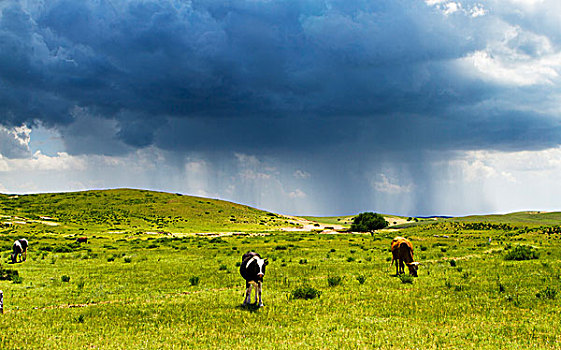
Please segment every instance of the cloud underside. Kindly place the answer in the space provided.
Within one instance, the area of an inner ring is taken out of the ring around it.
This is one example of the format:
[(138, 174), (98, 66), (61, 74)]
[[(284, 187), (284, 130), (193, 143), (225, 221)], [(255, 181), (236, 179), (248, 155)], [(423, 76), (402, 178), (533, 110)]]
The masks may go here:
[(0, 5), (0, 122), (7, 127), (41, 124), (59, 131), (70, 154), (122, 154), (153, 145), (166, 149), (193, 150), (231, 150), (246, 151), (258, 147), (275, 153), (302, 149), (321, 150), (327, 138), (358, 150), (364, 147), (434, 149), (504, 149), (547, 148), (558, 144), (560, 37), (556, 30), (557, 4), (552, 1), (530, 2), (508, 0), (510, 7), (492, 3), (486, 7), (473, 1), (387, 1), (350, 3), (337, 1), (240, 1), (232, 3), (209, 1), (51, 1), (47, 3), (6, 1)]
[(523, 209), (523, 199), (531, 206), (536, 195), (546, 202), (561, 191), (554, 182), (561, 137), (561, 32), (561, 3), (556, 0), (424, 0), (341, 1), (337, 0), (270, 1), (56, 0), (46, 2), (6, 0), (0, 2), (0, 189), (18, 192), (115, 187), (143, 187), (224, 198), (284, 212), (328, 214), (352, 213), (367, 208), (412, 214), (462, 213), (500, 208)]

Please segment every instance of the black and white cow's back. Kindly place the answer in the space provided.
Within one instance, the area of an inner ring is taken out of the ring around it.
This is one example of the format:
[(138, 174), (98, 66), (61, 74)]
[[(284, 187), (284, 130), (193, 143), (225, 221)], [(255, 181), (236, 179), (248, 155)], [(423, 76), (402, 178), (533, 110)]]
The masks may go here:
[(13, 251), (11, 257), (12, 263), (16, 263), (17, 261), (17, 257), (19, 256), (22, 262), (26, 260), (27, 249), (28, 247), (28, 241), (25, 239), (19, 239), (14, 242), (13, 247)]
[(249, 251), (242, 256), (242, 261), (240, 267), (240, 274), (246, 281), (246, 293), (243, 305), (251, 303), (251, 290), (252, 286), (256, 286), (256, 304), (258, 301), (258, 306), (263, 306), (261, 295), (263, 278), (265, 274), (265, 270), (268, 263), (267, 259), (263, 259), (259, 254)]

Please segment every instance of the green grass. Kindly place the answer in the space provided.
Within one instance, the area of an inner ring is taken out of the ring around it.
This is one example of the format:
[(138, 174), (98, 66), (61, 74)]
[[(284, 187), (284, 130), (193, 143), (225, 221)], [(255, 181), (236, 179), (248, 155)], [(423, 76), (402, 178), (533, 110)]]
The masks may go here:
[[(42, 224), (45, 232), (59, 232), (63, 229), (88, 232), (105, 231), (120, 231), (127, 230), (134, 233), (144, 231), (182, 233), (241, 231), (250, 232), (269, 230), (277, 230), (282, 227), (292, 227), (296, 225), (282, 216), (242, 205), (224, 201), (183, 195), (132, 189), (111, 190), (27, 195), (0, 195), (0, 214), (10, 217), (4, 221), (21, 221), (18, 217), (31, 224)], [(47, 225), (50, 223), (63, 223), (63, 227)], [(47, 220), (41, 217), (53, 218)]]
[[(504, 226), (458, 225), (449, 222), (407, 228), (398, 233), (413, 241), (415, 258), (422, 263), (418, 276), (409, 283), (395, 277), (395, 267), (390, 268), (390, 243), (396, 232), (380, 232), (373, 234), (324, 234), (263, 231), (262, 235), (209, 237), (195, 235), (174, 237), (163, 234), (135, 234), (133, 229), (123, 224), (123, 233), (107, 232), (101, 223), (97, 231), (84, 224), (66, 222), (58, 218), (61, 226), (52, 227), (37, 223), (0, 228), (0, 257), (3, 268), (17, 270), (21, 281), (0, 280), (0, 290), (4, 291), (5, 314), (0, 315), (0, 349), (80, 349), (91, 348), (114, 349), (245, 349), (258, 347), (262, 349), (374, 348), (387, 349), (553, 349), (561, 347), (561, 325), (556, 321), (561, 300), (561, 234), (544, 230), (547, 224), (537, 224), (539, 231)], [(270, 259), (263, 285), (263, 308), (242, 306), (245, 283), (238, 272), (241, 255), (250, 249)], [(27, 262), (8, 265), (12, 241), (24, 236), (30, 240)], [(535, 259), (517, 261), (504, 258), (518, 246), (529, 246), (538, 253)], [(25, 218), (44, 213), (45, 205), (37, 203), (37, 212), (25, 208)], [(74, 243), (76, 233), (87, 233), (89, 243), (80, 245)], [(329, 278), (341, 282), (330, 286)], [(13, 215), (13, 208), (0, 214)]]

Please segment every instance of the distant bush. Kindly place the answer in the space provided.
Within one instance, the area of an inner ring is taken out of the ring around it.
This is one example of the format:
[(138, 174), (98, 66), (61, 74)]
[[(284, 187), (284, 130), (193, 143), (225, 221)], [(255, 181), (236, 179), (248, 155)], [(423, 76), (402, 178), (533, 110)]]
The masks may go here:
[(61, 245), (54, 247), (52, 251), (55, 252), (60, 253), (64, 253), (71, 252), (74, 250), (73, 247), (67, 244), (63, 245)]
[(450, 260), (449, 262), (451, 267), (455, 267), (456, 265), (456, 261), (454, 260)]
[(499, 291), (501, 293), (505, 292), (505, 288), (503, 284), (502, 283), (498, 283)]
[(220, 272), (221, 271), (223, 271), (227, 270), (227, 265), (223, 264), (222, 263), (219, 267)]
[(359, 283), (360, 284), (364, 284), (367, 278), (367, 277), (363, 275), (360, 275), (356, 277), (356, 278)]
[(504, 258), (506, 260), (513, 260), (517, 261), (526, 260), (536, 259), (540, 258), (538, 253), (533, 247), (524, 245), (518, 245), (507, 253)]
[(19, 277), (19, 274), (17, 270), (9, 269), (4, 269), (0, 264), (0, 280), (6, 280), (13, 281), (15, 277), (16, 278)]
[(124, 262), (126, 263), (130, 263), (132, 262), (132, 258), (128, 257), (124, 257)]
[(339, 276), (331, 276), (327, 278), (328, 286), (331, 287), (337, 286), (341, 284), (342, 280), (343, 279)]
[(70, 277), (66, 275), (62, 275), (64, 276), (61, 276), (61, 281), (64, 282), (68, 282), (70, 281)]
[(195, 286), (199, 284), (200, 280), (201, 279), (197, 276), (192, 276), (189, 278), (189, 282), (191, 286)]
[(278, 245), (273, 249), (276, 250), (286, 250), (288, 249), (287, 246), (282, 245)]
[(310, 286), (303, 285), (295, 289), (291, 292), (292, 298), (297, 299), (306, 299), (304, 300), (312, 299), (320, 297), (322, 293), (318, 290)]
[(307, 259), (300, 259), (299, 264), (307, 264), (308, 263)]
[(550, 299), (552, 300), (556, 298), (558, 292), (555, 289), (548, 287), (547, 288), (541, 291), (536, 294), (536, 297), (542, 299)]
[(376, 213), (368, 212), (364, 212), (355, 217), (351, 226), (350, 230), (360, 232), (368, 232), (387, 227), (389, 224), (382, 215)]

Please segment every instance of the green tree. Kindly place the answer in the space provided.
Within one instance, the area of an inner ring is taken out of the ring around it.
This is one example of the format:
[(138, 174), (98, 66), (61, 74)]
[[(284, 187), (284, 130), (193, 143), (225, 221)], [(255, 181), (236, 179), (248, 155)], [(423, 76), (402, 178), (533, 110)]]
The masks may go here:
[(351, 226), (351, 231), (362, 232), (368, 232), (387, 227), (389, 224), (382, 215), (376, 213), (368, 212), (364, 212), (355, 217)]

